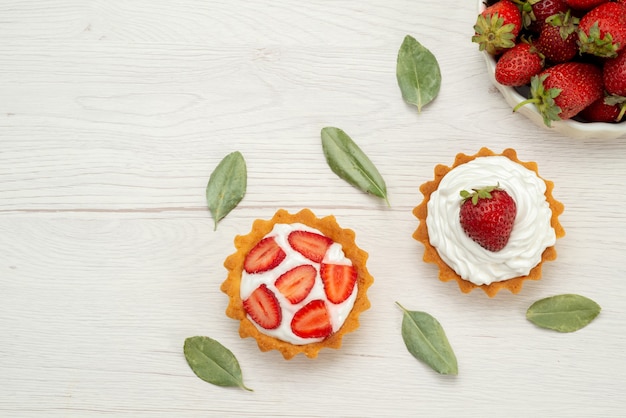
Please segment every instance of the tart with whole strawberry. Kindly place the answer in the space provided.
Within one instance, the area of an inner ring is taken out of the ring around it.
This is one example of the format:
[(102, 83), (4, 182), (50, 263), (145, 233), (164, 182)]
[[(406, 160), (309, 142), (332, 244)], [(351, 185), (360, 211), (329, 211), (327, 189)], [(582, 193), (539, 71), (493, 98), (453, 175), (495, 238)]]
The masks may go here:
[(280, 208), (270, 220), (254, 220), (250, 234), (236, 237), (234, 241), (237, 251), (225, 260), (224, 265), (228, 271), (228, 276), (221, 286), (221, 290), (229, 296), (229, 302), (226, 312), (227, 316), (240, 321), (239, 333), (242, 338), (255, 337), (260, 351), (279, 350), (285, 359), (290, 359), (300, 353), (314, 359), (322, 348), (340, 348), (345, 334), (356, 330), (359, 326), (359, 315), (371, 306), (366, 294), (374, 279), (366, 269), (367, 253), (356, 246), (354, 231), (340, 227), (333, 216), (318, 218), (307, 208), (293, 215)]
[(536, 163), (519, 161), (515, 149), (506, 149), (499, 155), (487, 148), (482, 148), (476, 155), (457, 154), (453, 166), (437, 165), (434, 171), (435, 179), (421, 185), (420, 190), (425, 198), (412, 212), (419, 220), (419, 226), (412, 236), (425, 246), (423, 258), (425, 262), (436, 264), (439, 268), (439, 280), (444, 281), (456, 280), (462, 292), (468, 293), (477, 288), (481, 289), (490, 297), (494, 297), (502, 288), (518, 294), (525, 280), (540, 280), (543, 262), (556, 259), (555, 241), (566, 233), (557, 219), (565, 207), (552, 196), (553, 183), (539, 176)]

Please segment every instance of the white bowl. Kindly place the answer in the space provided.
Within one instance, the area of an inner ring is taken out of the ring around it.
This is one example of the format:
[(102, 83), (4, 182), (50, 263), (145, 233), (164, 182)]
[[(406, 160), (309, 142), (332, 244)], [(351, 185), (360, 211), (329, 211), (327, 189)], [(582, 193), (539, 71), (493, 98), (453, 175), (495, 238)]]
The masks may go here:
[[(553, 121), (550, 127), (546, 126), (541, 115), (533, 104), (528, 104), (517, 110), (516, 113), (520, 113), (537, 125), (549, 130), (555, 131), (567, 136), (578, 139), (615, 139), (626, 135), (626, 122), (617, 124), (598, 122), (592, 122), (588, 123), (571, 120)], [(484, 51), (482, 51), (486, 64), (488, 73), (492, 82), (502, 94), (509, 105), (513, 108), (518, 104), (527, 98), (518, 92), (515, 88), (502, 85), (495, 80), (495, 68), (496, 62), (493, 56)], [(485, 8), (484, 0), (478, 0), (478, 13), (481, 13)]]

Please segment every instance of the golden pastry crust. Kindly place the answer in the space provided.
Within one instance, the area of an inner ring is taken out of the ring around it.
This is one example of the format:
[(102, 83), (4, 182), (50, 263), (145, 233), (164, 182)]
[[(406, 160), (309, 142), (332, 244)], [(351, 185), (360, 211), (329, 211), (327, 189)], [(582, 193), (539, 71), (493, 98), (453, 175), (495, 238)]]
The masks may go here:
[[(322, 348), (333, 348), (337, 349), (341, 347), (343, 335), (356, 330), (359, 326), (359, 315), (370, 307), (370, 303), (367, 297), (367, 289), (372, 285), (374, 280), (366, 268), (368, 253), (357, 247), (355, 240), (355, 232), (349, 229), (343, 229), (338, 225), (334, 216), (327, 216), (323, 218), (317, 218), (309, 209), (304, 209), (295, 214), (291, 214), (280, 208), (270, 220), (254, 220), (250, 234), (236, 236), (234, 242), (237, 251), (225, 260), (224, 265), (228, 272), (227, 279), (221, 284), (221, 290), (228, 295), (229, 299), (226, 315), (231, 318), (240, 321), (239, 333), (242, 338), (251, 337), (256, 339), (259, 349), (264, 352), (274, 349), (280, 351), (284, 358), (288, 360), (300, 353), (314, 359)], [(316, 229), (329, 238), (342, 245), (345, 256), (350, 259), (358, 272), (357, 283), (358, 288), (355, 302), (353, 308), (340, 329), (323, 341), (302, 345), (295, 345), (264, 334), (249, 320), (244, 310), (240, 294), (240, 287), (244, 260), (249, 251), (266, 235), (272, 230), (275, 224), (292, 224), (301, 223)]]
[(422, 203), (413, 209), (413, 213), (419, 220), (419, 225), (412, 237), (422, 243), (425, 248), (423, 260), (428, 263), (435, 263), (439, 268), (439, 280), (446, 282), (452, 280), (456, 280), (460, 289), (464, 293), (468, 293), (476, 288), (480, 288), (490, 297), (494, 297), (501, 289), (506, 289), (515, 294), (521, 291), (524, 280), (539, 280), (541, 276), (542, 265), (544, 261), (551, 261), (556, 259), (557, 254), (554, 246), (546, 248), (542, 255), (541, 261), (525, 276), (521, 276), (487, 285), (478, 285), (463, 279), (442, 260), (437, 251), (430, 243), (426, 224), (427, 206), (431, 195), (438, 187), (443, 177), (454, 168), (480, 157), (500, 155), (506, 157), (515, 162), (536, 173), (546, 184), (545, 196), (552, 212), (551, 225), (555, 230), (557, 239), (566, 234), (557, 217), (564, 211), (564, 205), (552, 196), (554, 186), (553, 182), (544, 179), (539, 175), (536, 162), (522, 162), (517, 157), (516, 151), (512, 149), (505, 149), (501, 154), (497, 154), (487, 148), (482, 148), (476, 155), (457, 154), (453, 166), (437, 165), (434, 170), (435, 179), (421, 185), (420, 191), (424, 196)]

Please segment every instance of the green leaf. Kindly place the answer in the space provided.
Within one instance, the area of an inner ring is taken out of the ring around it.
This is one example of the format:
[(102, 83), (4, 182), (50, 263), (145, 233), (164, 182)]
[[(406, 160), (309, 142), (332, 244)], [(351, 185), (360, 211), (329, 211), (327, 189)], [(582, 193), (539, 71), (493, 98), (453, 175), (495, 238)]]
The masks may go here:
[(408, 34), (404, 39), (398, 54), (396, 71), (397, 81), (401, 91), (403, 99), (407, 102), (418, 107), (418, 112), (421, 112), (422, 107), (431, 102), (438, 95), (441, 85), (441, 74), (439, 65), (434, 55), (426, 48), (415, 39)]
[(601, 307), (594, 301), (581, 295), (571, 294), (563, 294), (542, 299), (535, 302), (528, 308), (526, 315), (527, 319), (536, 325), (540, 327), (562, 332), (574, 332), (588, 325), (601, 312)]
[(343, 130), (333, 127), (326, 127), (321, 130), (321, 136), (323, 149), (326, 160), (332, 171), (347, 182), (365, 192), (372, 194), (385, 200), (389, 206), (386, 187), (384, 180), (372, 162), (357, 145)]
[(206, 188), (206, 195), (208, 206), (214, 220), (214, 230), (217, 229), (218, 222), (228, 214), (243, 198), (245, 194), (247, 185), (247, 170), (245, 161), (241, 153), (237, 151), (227, 155), (218, 165), (212, 173)]
[(442, 327), (438, 321), (428, 313), (416, 311), (408, 311), (403, 306), (396, 302), (397, 305), (403, 310), (402, 333), (403, 339), (408, 350), (415, 358), (424, 362), (437, 372), (442, 374), (458, 375), (458, 370), (457, 359)]
[(208, 337), (198, 336), (186, 338), (184, 345), (184, 354), (187, 361), (193, 372), (201, 379), (218, 386), (231, 387), (239, 387), (249, 391), (253, 391), (244, 385), (241, 370), (238, 362), (233, 353), (217, 341)]

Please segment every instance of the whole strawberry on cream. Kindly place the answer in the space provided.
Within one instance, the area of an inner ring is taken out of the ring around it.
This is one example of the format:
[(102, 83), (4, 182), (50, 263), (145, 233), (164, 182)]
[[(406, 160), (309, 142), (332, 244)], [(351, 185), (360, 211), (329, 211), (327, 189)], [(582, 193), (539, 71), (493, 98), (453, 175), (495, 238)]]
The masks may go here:
[(497, 185), (474, 189), (471, 193), (464, 189), (460, 193), (462, 200), (459, 217), (460, 222), (463, 232), (482, 247), (493, 252), (497, 252), (503, 249), (508, 243), (517, 216), (517, 206), (514, 200), (506, 190)]
[(359, 249), (354, 242), (354, 231), (339, 228), (333, 216), (320, 219), (315, 217), (311, 211), (305, 209), (296, 214), (292, 215), (280, 209), (270, 221), (256, 220), (249, 235), (236, 237), (235, 242), (238, 251), (227, 259), (224, 264), (229, 271), (228, 279), (222, 284), (222, 290), (229, 295), (228, 317), (240, 320), (240, 337), (253, 337), (262, 351), (278, 349), (287, 360), (301, 352), (310, 357), (316, 357), (320, 349), (325, 347), (340, 348), (343, 334), (357, 329), (359, 314), (370, 306), (365, 293), (373, 281), (366, 268), (367, 253)]
[(504, 287), (514, 293), (520, 292), (524, 279), (540, 279), (542, 262), (556, 258), (555, 240), (565, 234), (558, 220), (558, 216), (563, 210), (563, 206), (552, 197), (553, 184), (539, 176), (535, 163), (526, 163), (518, 160), (514, 150), (508, 149), (497, 155), (486, 147), (473, 156), (458, 154), (453, 167), (438, 165), (435, 171), (436, 179), (423, 184), (420, 189), (425, 199), (414, 211), (415, 216), (421, 221), (413, 237), (425, 245), (424, 260), (439, 265), (439, 278), (443, 281), (456, 280), (464, 293), (480, 287), (491, 297)]

